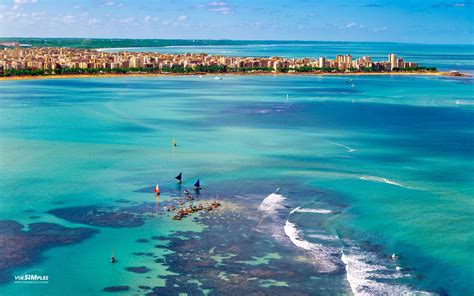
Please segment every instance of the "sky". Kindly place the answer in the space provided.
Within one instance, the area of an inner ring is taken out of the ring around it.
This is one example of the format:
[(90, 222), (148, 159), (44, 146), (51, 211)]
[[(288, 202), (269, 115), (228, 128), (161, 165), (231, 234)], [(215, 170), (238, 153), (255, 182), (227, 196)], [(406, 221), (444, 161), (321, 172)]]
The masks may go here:
[(163, 39), (224, 39), (247, 40), (299, 40), (344, 41), (368, 41), (420, 43), (469, 44), (474, 43), (474, 4), (472, 0), (441, 0), (437, 1), (423, 0), (363, 0), (353, 1), (331, 0), (254, 0), (250, 1), (236, 0), (138, 0), (0, 0), (0, 37), (57, 37)]

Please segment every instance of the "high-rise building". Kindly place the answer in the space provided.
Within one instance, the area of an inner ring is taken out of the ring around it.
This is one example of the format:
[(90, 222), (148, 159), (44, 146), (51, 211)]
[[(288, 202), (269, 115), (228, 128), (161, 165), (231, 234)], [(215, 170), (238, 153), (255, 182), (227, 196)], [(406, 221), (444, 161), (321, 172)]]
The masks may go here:
[(390, 70), (393, 70), (394, 68), (398, 68), (397, 58), (396, 54), (390, 53), (388, 59), (389, 57), (390, 66)]
[(404, 68), (404, 62), (403, 58), (398, 58), (397, 61), (397, 66), (399, 69)]
[(131, 57), (129, 60), (129, 64), (131, 68), (136, 68), (137, 66), (137, 59), (135, 57)]
[(319, 68), (324, 68), (326, 64), (326, 60), (325, 57), (319, 57), (319, 61), (318, 65), (319, 63)]
[(347, 65), (351, 65), (352, 63), (352, 56), (349, 54), (348, 54), (344, 57), (344, 61)]

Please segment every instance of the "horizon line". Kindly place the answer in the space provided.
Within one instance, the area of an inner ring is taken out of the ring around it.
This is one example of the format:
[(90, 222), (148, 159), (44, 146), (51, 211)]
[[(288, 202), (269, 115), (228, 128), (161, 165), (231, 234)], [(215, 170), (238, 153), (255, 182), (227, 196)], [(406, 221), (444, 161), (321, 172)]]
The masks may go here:
[(400, 44), (423, 45), (457, 45), (474, 46), (474, 43), (425, 43), (393, 41), (368, 41), (334, 40), (319, 40), (277, 39), (215, 39), (193, 38), (173, 38), (175, 39), (167, 38), (140, 38), (118, 37), (32, 37), (34, 36), (26, 37), (10, 37), (0, 36), (0, 42), (2, 38), (3, 39), (73, 39), (110, 40), (166, 40), (173, 41), (171, 40), (190, 41), (228, 41), (243, 42), (247, 41), (258, 42), (305, 42), (321, 42), (344, 43), (381, 43)]

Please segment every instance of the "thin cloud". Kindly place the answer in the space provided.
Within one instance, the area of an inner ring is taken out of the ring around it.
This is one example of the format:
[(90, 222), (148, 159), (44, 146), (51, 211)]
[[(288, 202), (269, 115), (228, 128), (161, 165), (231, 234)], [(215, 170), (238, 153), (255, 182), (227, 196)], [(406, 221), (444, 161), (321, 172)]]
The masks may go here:
[(22, 5), (23, 4), (27, 4), (31, 3), (31, 4), (39, 2), (36, 0), (14, 0), (14, 4), (18, 4)]
[(120, 18), (119, 23), (130, 23), (134, 21), (136, 19), (133, 17), (126, 17), (128, 18), (121, 19)]
[(217, 8), (213, 8), (207, 9), (212, 12), (216, 12), (222, 14), (229, 14), (231, 10), (230, 9), (229, 7), (221, 7)]
[(360, 28), (364, 28), (364, 26), (359, 24), (355, 22), (351, 22), (353, 23), (350, 23), (345, 26), (347, 29)]
[(14, 0), (13, 3), (12, 10), (17, 10), (21, 5), (30, 4), (34, 4), (38, 2), (38, 0)]
[(209, 11), (212, 12), (225, 15), (231, 13), (232, 10), (231, 9), (227, 2), (219, 1), (212, 1), (214, 2), (210, 2), (203, 4), (199, 5), (196, 7), (203, 8), (204, 8)]
[(88, 25), (94, 25), (100, 22), (101, 21), (95, 18), (93, 18), (88, 20)]
[(432, 5), (433, 8), (441, 8), (458, 7), (456, 8), (471, 7), (472, 5), (472, 1), (470, 0), (466, 0), (468, 1), (456, 2), (440, 2)]
[(76, 22), (76, 17), (70, 14), (68, 14), (59, 19), (60, 21), (61, 22), (65, 24), (72, 24)]
[(226, 2), (222, 2), (214, 1), (215, 2), (210, 2), (206, 4), (209, 6), (227, 6), (227, 3)]
[(383, 26), (377, 27), (367, 26), (356, 22), (353, 22), (349, 23), (343, 27), (339, 27), (342, 29), (355, 30), (363, 30), (374, 33), (378, 33), (386, 31), (388, 28), (387, 26)]
[(46, 13), (46, 11), (42, 10), (44, 11), (38, 12), (32, 12), (31, 15), (33, 17), (40, 17), (45, 15)]
[(389, 28), (385, 26), (382, 27), (377, 27), (369, 28), (369, 32), (370, 31), (374, 33), (377, 33), (386, 31)]
[(117, 3), (113, 1), (109, 0), (105, 2), (101, 5), (104, 6), (113, 7), (117, 6), (115, 7), (120, 7), (124, 5), (121, 3)]

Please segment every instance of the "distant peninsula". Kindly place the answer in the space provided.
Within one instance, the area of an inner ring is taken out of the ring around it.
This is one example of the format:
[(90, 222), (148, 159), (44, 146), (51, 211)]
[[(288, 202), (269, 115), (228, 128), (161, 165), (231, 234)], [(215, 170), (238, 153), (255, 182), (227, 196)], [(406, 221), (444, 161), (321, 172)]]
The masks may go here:
[(59, 47), (26, 47), (15, 46), (7, 47), (0, 51), (0, 77), (6, 79), (10, 78), (82, 76), (146, 75), (181, 75), (230, 74), (241, 75), (288, 74), (341, 75), (345, 74), (354, 75), (452, 75), (461, 76), (461, 73), (454, 71), (448, 73), (440, 72), (434, 67), (423, 67), (414, 62), (406, 61), (395, 54), (391, 53), (386, 61), (375, 61), (369, 56), (354, 58), (350, 54), (338, 55), (333, 60), (321, 56), (317, 59), (307, 58), (257, 57), (235, 57), (204, 54), (168, 54), (153, 52), (142, 52), (124, 51), (112, 52), (90, 49), (83, 49)]

